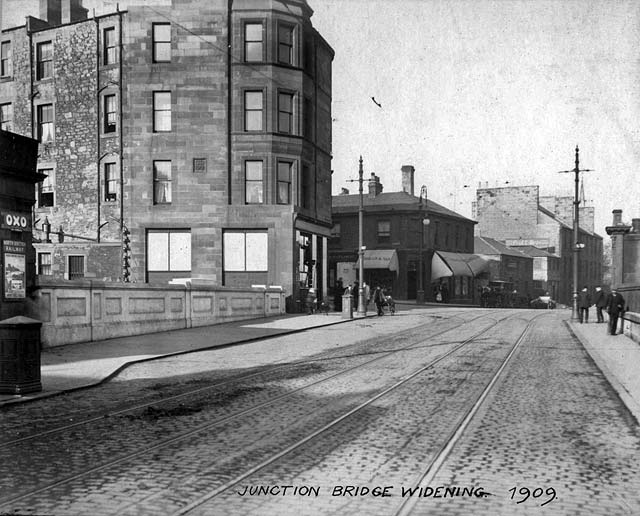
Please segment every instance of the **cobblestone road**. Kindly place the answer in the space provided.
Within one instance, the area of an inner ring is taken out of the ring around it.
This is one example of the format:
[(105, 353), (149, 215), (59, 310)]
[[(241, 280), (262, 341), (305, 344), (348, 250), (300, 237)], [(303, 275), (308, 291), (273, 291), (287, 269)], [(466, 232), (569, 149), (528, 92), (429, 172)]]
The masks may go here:
[[(528, 321), (541, 312), (464, 310), (432, 313), (425, 310), (331, 327), (267, 341), (142, 364), (101, 388), (3, 411), (0, 426), (0, 512), (53, 515), (170, 515), (213, 489), (240, 477), (234, 486), (196, 508), (192, 514), (210, 515), (225, 514), (393, 514), (402, 501), (401, 492), (419, 484), (419, 474), (438, 452), (501, 363)], [(640, 435), (637, 425), (586, 354), (561, 323), (561, 313), (546, 313), (520, 348), (465, 433), (428, 486), (459, 487), (491, 496), (421, 497), (413, 514), (638, 514)], [(244, 478), (243, 473), (360, 404), (469, 337), (509, 314), (516, 316), (494, 327), (463, 351), (441, 362), (277, 461)], [(54, 432), (37, 440), (12, 441), (68, 422), (156, 399), (157, 405), (106, 417), (61, 433)], [(170, 403), (159, 403), (163, 397), (222, 381), (228, 382)], [(335, 486), (362, 486), (372, 491), (362, 496), (331, 496)], [(296, 360), (301, 362), (249, 379), (239, 375)], [(254, 486), (271, 486), (272, 495), (239, 496)], [(508, 489), (530, 488), (533, 496), (517, 505), (523, 496)], [(390, 486), (387, 497), (373, 496), (375, 486)], [(542, 507), (552, 491), (556, 498)], [(292, 486), (283, 496), (283, 484)]]

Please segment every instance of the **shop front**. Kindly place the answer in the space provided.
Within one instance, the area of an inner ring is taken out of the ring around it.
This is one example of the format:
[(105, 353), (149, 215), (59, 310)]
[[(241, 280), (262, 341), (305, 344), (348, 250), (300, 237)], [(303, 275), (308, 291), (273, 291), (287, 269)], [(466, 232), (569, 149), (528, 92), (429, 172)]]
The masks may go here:
[(476, 280), (486, 277), (489, 272), (489, 260), (478, 255), (466, 253), (459, 253), (436, 251), (433, 256), (431, 266), (431, 279), (434, 298), (437, 302), (470, 304), (479, 302), (475, 286)]

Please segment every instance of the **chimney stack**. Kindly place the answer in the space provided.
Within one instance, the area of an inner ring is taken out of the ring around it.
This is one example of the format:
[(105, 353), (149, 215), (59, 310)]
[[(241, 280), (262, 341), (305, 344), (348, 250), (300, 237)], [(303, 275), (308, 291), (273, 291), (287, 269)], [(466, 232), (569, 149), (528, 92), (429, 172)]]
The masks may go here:
[(632, 232), (635, 233), (640, 233), (640, 218), (633, 218), (632, 221)]
[(61, 13), (61, 20), (63, 24), (75, 22), (84, 20), (88, 19), (88, 14), (89, 10), (81, 6), (83, 0), (62, 0)]
[(39, 19), (46, 21), (48, 25), (52, 26), (56, 26), (61, 24), (61, 0), (39, 0)]
[(382, 184), (379, 181), (379, 177), (372, 172), (371, 177), (368, 184), (369, 190), (369, 198), (373, 198), (382, 192), (383, 188)]
[(414, 194), (414, 176), (415, 168), (410, 165), (405, 165), (401, 167), (402, 177), (402, 191), (403, 191), (413, 196)]

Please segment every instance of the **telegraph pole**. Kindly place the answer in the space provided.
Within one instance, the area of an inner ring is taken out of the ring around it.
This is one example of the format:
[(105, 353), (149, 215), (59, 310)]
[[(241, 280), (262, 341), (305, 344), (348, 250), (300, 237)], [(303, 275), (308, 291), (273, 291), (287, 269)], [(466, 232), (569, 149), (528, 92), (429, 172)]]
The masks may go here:
[(346, 180), (349, 182), (353, 182), (358, 181), (359, 185), (359, 209), (358, 213), (359, 231), (358, 253), (359, 259), (359, 279), (358, 298), (357, 315), (362, 316), (366, 316), (366, 310), (364, 300), (364, 291), (363, 284), (364, 277), (363, 273), (364, 265), (364, 253), (365, 249), (363, 245), (363, 215), (364, 211), (363, 202), (363, 161), (362, 156), (360, 156), (359, 163), (359, 176), (358, 180)]
[(571, 321), (579, 320), (578, 307), (578, 253), (584, 247), (584, 243), (579, 242), (579, 176), (580, 172), (594, 171), (590, 169), (579, 169), (579, 149), (576, 144), (575, 155), (575, 168), (571, 170), (560, 171), (560, 173), (575, 173), (575, 183), (573, 219), (573, 243), (572, 247), (573, 267), (573, 283), (572, 310)]

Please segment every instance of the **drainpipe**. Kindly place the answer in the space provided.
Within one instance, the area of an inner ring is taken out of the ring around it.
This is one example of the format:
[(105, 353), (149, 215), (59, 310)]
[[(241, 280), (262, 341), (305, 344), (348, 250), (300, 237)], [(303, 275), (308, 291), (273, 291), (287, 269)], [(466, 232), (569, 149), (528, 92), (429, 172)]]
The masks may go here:
[(123, 146), (123, 132), (124, 128), (123, 123), (123, 53), (123, 34), (122, 36), (123, 23), (122, 19), (123, 15), (119, 8), (119, 3), (116, 7), (119, 17), (119, 28), (118, 32), (119, 44), (119, 53), (118, 57), (119, 67), (119, 90), (118, 94), (119, 100), (119, 147), (120, 161), (119, 165), (120, 171), (120, 225), (120, 233), (122, 236), (124, 229), (124, 199)]
[(96, 164), (97, 168), (97, 243), (100, 243), (101, 237), (101, 186), (101, 176), (100, 131), (101, 125), (100, 80), (99, 63), (100, 65), (100, 31), (98, 19), (96, 17), (94, 8), (93, 14), (96, 30), (96, 92), (97, 114), (96, 120), (97, 126), (97, 131), (96, 136), (97, 142), (96, 146), (97, 150), (97, 160)]
[(30, 106), (31, 128), (31, 134), (32, 138), (37, 139), (36, 129), (35, 125), (34, 108), (34, 76), (33, 41), (31, 27), (31, 23), (27, 23), (27, 29), (29, 37), (29, 53), (30, 75)]
[(227, 88), (228, 92), (227, 107), (227, 161), (228, 171), (227, 169), (228, 179), (227, 185), (228, 193), (228, 204), (232, 205), (232, 193), (231, 189), (232, 181), (232, 109), (232, 41), (233, 34), (232, 19), (233, 0), (228, 0), (227, 5), (227, 43), (228, 47), (227, 52)]

